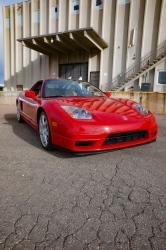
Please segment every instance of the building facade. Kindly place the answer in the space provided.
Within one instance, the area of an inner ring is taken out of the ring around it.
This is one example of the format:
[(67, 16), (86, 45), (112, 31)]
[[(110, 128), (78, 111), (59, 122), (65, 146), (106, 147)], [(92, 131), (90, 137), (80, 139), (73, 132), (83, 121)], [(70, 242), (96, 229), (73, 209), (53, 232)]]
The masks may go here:
[[(133, 85), (135, 91), (140, 91), (143, 82), (149, 82), (149, 91), (160, 92), (166, 92), (166, 60), (164, 48), (166, 49), (165, 41), (166, 37), (165, 27), (166, 23), (166, 0), (32, 0), (8, 6), (3, 8), (4, 51), (4, 82), (5, 86), (4, 90), (13, 90), (29, 89), (32, 84), (41, 79), (50, 78), (72, 78), (76, 79), (81, 78), (91, 82), (103, 90), (111, 90), (120, 79), (124, 80), (123, 84), (129, 82), (123, 89), (128, 90)], [(135, 79), (131, 80), (126, 79), (129, 71), (134, 75)], [(163, 52), (157, 55), (156, 48)], [(144, 61), (144, 69), (139, 69), (138, 64), (140, 68)], [(156, 57), (160, 55), (160, 60)], [(156, 58), (158, 60), (153, 63)]]

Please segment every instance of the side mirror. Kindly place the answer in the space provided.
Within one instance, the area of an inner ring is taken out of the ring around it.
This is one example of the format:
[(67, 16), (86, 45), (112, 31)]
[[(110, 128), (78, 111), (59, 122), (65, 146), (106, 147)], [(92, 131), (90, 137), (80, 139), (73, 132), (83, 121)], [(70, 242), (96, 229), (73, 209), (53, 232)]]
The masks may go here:
[(41, 100), (38, 100), (36, 97), (36, 95), (34, 91), (26, 91), (25, 93), (25, 97), (31, 98), (36, 101), (41, 105)]
[(36, 100), (36, 95), (34, 91), (26, 91), (25, 93), (25, 97), (28, 97), (33, 99)]
[(111, 95), (111, 93), (109, 92), (104, 92), (106, 96), (107, 94), (107, 97), (110, 97)]

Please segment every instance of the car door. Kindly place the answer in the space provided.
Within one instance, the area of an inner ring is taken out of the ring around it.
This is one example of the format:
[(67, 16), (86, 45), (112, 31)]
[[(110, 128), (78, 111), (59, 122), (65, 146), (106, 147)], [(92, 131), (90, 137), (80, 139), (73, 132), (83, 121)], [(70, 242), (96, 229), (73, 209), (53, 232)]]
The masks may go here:
[(36, 95), (37, 101), (33, 99), (28, 97), (25, 97), (24, 110), (24, 112), (28, 120), (32, 123), (37, 123), (37, 112), (39, 104), (38, 99), (39, 101), (41, 97), (40, 92), (41, 94), (41, 89), (43, 82), (42, 80), (34, 84), (30, 90), (30, 91), (34, 91)]

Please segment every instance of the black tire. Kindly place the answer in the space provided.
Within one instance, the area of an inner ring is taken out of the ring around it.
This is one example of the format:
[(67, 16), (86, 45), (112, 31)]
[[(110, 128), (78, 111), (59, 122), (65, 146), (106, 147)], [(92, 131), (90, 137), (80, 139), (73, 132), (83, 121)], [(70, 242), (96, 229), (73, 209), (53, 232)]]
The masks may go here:
[(53, 147), (52, 142), (50, 129), (48, 119), (46, 114), (45, 111), (42, 111), (39, 118), (39, 125), (38, 123), (39, 129), (39, 134), (41, 143), (43, 148), (48, 151), (51, 151)]
[(17, 104), (17, 119), (19, 123), (24, 123), (25, 122), (22, 118), (21, 116), (19, 104)]

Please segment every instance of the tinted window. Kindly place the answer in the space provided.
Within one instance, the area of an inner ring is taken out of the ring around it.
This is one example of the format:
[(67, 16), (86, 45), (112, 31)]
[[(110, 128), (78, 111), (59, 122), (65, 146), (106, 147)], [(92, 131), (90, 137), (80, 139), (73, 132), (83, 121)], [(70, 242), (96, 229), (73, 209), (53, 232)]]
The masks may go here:
[(7, 17), (6, 20), (6, 28), (10, 28), (10, 17)]
[(34, 91), (36, 95), (36, 97), (39, 97), (37, 98), (41, 97), (41, 89), (43, 81), (38, 81), (31, 89), (31, 91)]
[(118, 3), (123, 4), (130, 3), (131, 0), (120, 0), (120, 2)]
[(95, 10), (99, 9), (103, 9), (103, 0), (94, 0), (94, 8)]
[(58, 17), (58, 5), (54, 6), (52, 8), (52, 19), (57, 19)]
[(162, 71), (164, 72), (159, 72), (158, 84), (166, 84), (166, 71)]
[(72, 1), (72, 14), (79, 14), (79, 0), (74, 0), (76, 1)]
[(56, 80), (46, 80), (44, 84), (43, 91), (43, 98), (56, 97), (60, 96), (65, 97), (94, 97), (92, 96), (106, 97), (106, 95), (94, 86), (87, 82), (76, 81), (68, 80), (60, 80), (54, 79)]
[(21, 14), (19, 15), (18, 16), (18, 26), (23, 26), (23, 15)]
[(37, 9), (34, 13), (34, 23), (39, 23), (40, 21), (40, 11), (38, 10)]

